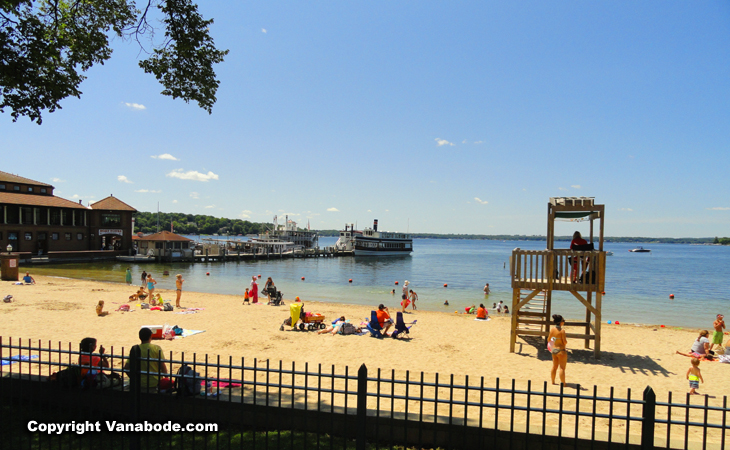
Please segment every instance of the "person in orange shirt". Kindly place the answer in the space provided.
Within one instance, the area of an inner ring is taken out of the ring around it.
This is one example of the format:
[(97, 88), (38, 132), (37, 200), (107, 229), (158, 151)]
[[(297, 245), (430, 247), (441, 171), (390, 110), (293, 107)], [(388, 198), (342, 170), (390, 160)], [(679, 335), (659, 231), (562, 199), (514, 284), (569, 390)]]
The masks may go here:
[(386, 334), (389, 328), (393, 325), (393, 321), (390, 317), (388, 308), (381, 304), (380, 304), (376, 313), (378, 322), (382, 329), (383, 334)]
[(479, 320), (487, 320), (488, 313), (486, 309), (483, 304), (480, 304), (479, 308), (477, 310), (476, 315), (476, 319)]

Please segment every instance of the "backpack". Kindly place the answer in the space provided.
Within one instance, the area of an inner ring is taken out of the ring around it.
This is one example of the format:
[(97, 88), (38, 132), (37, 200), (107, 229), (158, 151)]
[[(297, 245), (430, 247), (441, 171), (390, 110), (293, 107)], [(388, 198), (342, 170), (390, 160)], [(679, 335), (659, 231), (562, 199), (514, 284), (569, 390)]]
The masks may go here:
[(348, 335), (357, 334), (357, 327), (350, 323), (345, 322), (347, 323), (342, 324), (340, 330), (340, 334), (344, 335)]
[(13, 298), (13, 296), (12, 295), (8, 295), (4, 297), (3, 300), (5, 303), (9, 303), (12, 302)]
[(64, 388), (72, 388), (80, 386), (80, 380), (81, 376), (80, 367), (72, 366), (57, 372), (52, 375), (52, 380), (55, 375), (55, 380), (58, 384), (60, 386)]
[(199, 374), (193, 370), (190, 366), (184, 364), (178, 369), (177, 376), (173, 384), (175, 392), (179, 396), (193, 396), (200, 395), (202, 391), (201, 378)]
[(141, 302), (141, 309), (149, 309), (150, 307), (151, 306), (147, 303), (143, 302), (142, 304)]
[(174, 310), (173, 306), (169, 302), (165, 302), (163, 306), (163, 311), (172, 311)]

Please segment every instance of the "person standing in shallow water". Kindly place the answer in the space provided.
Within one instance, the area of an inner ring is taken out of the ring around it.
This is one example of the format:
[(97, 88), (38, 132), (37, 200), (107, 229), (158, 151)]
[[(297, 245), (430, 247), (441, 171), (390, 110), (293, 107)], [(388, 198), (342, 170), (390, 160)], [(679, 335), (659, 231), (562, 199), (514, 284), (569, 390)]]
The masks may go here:
[(144, 287), (146, 286), (147, 278), (147, 274), (145, 270), (144, 269), (141, 275), (141, 283), (142, 287)]
[(128, 267), (126, 270), (125, 276), (125, 280), (128, 285), (131, 285), (132, 283), (132, 278), (131, 269)]

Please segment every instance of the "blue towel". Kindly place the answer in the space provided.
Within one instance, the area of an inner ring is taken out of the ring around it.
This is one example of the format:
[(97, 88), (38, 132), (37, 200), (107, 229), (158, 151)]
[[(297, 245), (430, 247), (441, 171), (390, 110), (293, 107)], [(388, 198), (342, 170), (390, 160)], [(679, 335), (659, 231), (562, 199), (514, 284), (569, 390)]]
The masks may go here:
[(24, 355), (15, 355), (8, 358), (3, 358), (0, 362), (2, 366), (9, 365), (19, 362), (27, 362), (33, 359), (39, 358), (39, 355), (30, 355), (32, 356)]

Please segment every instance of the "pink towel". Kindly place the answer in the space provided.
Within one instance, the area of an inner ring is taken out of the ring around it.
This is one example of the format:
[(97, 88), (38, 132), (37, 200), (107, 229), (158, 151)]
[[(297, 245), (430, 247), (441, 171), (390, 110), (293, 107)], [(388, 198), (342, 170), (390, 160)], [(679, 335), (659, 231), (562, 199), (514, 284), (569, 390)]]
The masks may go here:
[(220, 382), (214, 381), (211, 383), (212, 387), (216, 387), (225, 388), (229, 387), (230, 388), (240, 387), (243, 385), (240, 383), (236, 383)]

